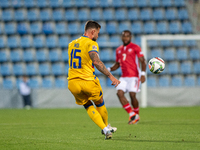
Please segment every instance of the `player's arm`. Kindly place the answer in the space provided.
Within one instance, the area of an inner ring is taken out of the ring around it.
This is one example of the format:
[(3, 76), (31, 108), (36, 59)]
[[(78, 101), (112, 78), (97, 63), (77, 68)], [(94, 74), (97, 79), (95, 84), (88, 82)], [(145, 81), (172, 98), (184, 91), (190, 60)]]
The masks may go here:
[(97, 52), (92, 52), (94, 51), (90, 52), (89, 51), (89, 55), (95, 67), (101, 72), (105, 75), (109, 77), (112, 82), (112, 85), (115, 85), (115, 87), (121, 82), (115, 78), (108, 70), (102, 61), (101, 61)]
[(115, 64), (111, 67), (106, 68), (110, 71), (114, 71), (118, 69), (120, 67), (120, 63), (119, 62), (115, 62)]
[(146, 79), (145, 79), (146, 65), (146, 61), (144, 57), (144, 56), (140, 57), (139, 56), (139, 60), (141, 63), (141, 68), (142, 70), (141, 77), (140, 81), (141, 79), (141, 83), (144, 83)]

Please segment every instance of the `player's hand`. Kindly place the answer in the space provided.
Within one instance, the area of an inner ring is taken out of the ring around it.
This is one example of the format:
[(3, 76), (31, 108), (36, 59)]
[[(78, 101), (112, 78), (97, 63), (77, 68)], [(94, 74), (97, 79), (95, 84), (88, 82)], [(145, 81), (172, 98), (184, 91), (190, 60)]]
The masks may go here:
[(121, 82), (117, 79), (111, 74), (109, 77), (112, 82), (113, 83), (110, 85), (114, 85), (116, 88), (119, 84)]
[(142, 75), (140, 81), (141, 79), (141, 83), (144, 83), (146, 79), (145, 76)]

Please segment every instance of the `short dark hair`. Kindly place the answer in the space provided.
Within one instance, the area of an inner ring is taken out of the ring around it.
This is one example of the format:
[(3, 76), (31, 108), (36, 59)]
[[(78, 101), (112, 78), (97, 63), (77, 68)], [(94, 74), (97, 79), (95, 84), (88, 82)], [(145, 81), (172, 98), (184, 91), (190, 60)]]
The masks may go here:
[(131, 35), (131, 31), (129, 30), (125, 30), (121, 33), (124, 34), (122, 33), (127, 32)]
[(93, 28), (97, 29), (101, 28), (101, 25), (94, 21), (90, 20), (86, 22), (85, 27), (85, 31), (89, 30), (87, 29), (92, 29)]

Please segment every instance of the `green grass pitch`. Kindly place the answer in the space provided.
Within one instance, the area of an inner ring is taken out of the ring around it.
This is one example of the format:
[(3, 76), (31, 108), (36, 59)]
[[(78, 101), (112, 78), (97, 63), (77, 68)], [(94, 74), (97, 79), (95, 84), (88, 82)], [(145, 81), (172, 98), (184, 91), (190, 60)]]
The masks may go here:
[(98, 126), (91, 121), (84, 108), (82, 109), (33, 109), (29, 110), (19, 109), (0, 109), (0, 150), (133, 150), (186, 150), (200, 150), (200, 107), (181, 107), (159, 108), (150, 108), (140, 109), (140, 113), (141, 121), (136, 125), (128, 125), (128, 114), (121, 108), (108, 108), (109, 122), (112, 126), (116, 126), (118, 128), (117, 132), (113, 134), (113, 138), (110, 140), (104, 140), (104, 136), (102, 135)]

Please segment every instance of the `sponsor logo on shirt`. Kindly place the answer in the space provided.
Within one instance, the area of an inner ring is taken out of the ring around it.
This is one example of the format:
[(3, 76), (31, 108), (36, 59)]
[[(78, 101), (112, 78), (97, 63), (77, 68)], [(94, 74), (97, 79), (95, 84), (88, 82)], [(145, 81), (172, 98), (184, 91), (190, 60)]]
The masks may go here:
[(128, 48), (128, 52), (132, 52), (132, 51), (131, 47), (129, 50)]
[(93, 50), (97, 50), (97, 46), (93, 45), (92, 48)]

